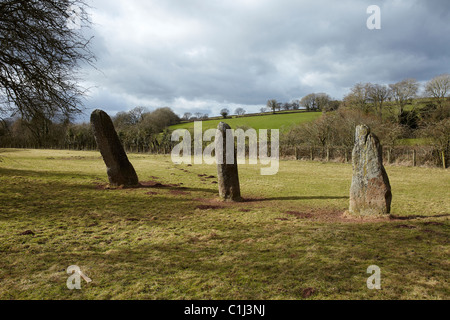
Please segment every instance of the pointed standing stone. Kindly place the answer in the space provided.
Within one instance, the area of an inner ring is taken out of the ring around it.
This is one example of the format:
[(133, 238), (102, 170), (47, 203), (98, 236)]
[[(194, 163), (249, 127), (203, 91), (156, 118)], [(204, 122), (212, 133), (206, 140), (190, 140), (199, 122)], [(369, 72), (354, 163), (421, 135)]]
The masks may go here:
[(356, 129), (355, 143), (352, 156), (353, 168), (353, 176), (350, 191), (350, 203), (349, 214), (359, 216), (371, 216), (388, 215), (390, 212), (392, 197), (391, 189), (388, 177), (382, 162), (382, 148), (376, 135), (370, 132), (370, 128), (364, 125), (359, 125)]
[[(228, 201), (238, 201), (242, 200), (241, 198), (239, 180), (237, 162), (237, 155), (236, 148), (234, 144), (234, 138), (228, 142), (232, 145), (229, 145), (227, 149), (227, 137), (226, 130), (231, 129), (229, 125), (223, 122), (220, 122), (216, 131), (215, 144), (215, 148), (217, 160), (219, 194), (222, 199)], [(234, 149), (234, 156), (232, 157), (228, 153), (228, 158), (234, 158), (233, 164), (229, 159), (227, 164), (227, 151), (231, 153)]]
[(93, 128), (95, 139), (101, 154), (106, 165), (108, 178), (111, 186), (116, 186), (133, 187), (139, 185), (138, 177), (123, 148), (118, 137), (111, 119), (103, 110), (95, 110), (91, 115), (91, 124)]

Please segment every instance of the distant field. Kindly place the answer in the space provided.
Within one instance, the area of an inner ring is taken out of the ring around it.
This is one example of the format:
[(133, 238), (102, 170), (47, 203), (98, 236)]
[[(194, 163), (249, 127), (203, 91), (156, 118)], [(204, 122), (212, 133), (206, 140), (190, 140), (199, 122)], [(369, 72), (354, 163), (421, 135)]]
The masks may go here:
[[(310, 112), (300, 111), (296, 112), (288, 111), (280, 111), (275, 114), (267, 113), (263, 115), (247, 116), (239, 117), (233, 115), (226, 119), (223, 119), (216, 117), (211, 120), (207, 120), (203, 121), (203, 128), (204, 130), (216, 128), (219, 122), (223, 121), (226, 122), (234, 129), (241, 126), (244, 126), (256, 129), (280, 129), (282, 132), (288, 129), (293, 125), (313, 121), (321, 116), (322, 112)], [(414, 109), (418, 110), (433, 102), (433, 100), (429, 98), (419, 98), (410, 103), (405, 106), (405, 110), (408, 111)], [(384, 109), (385, 117), (393, 116), (391, 115), (396, 113), (398, 107), (392, 102), (386, 102)], [(171, 130), (182, 129), (193, 129), (194, 125), (194, 122), (188, 122), (175, 125), (170, 127)], [(407, 142), (405, 138), (405, 142), (400, 144), (411, 145), (427, 143), (425, 141), (414, 141), (410, 138)]]
[(400, 139), (398, 142), (399, 145), (410, 146), (423, 146), (430, 145), (430, 140), (425, 138), (411, 138), (409, 139)]
[[(276, 299), (449, 299), (450, 182), (447, 171), (435, 168), (387, 167), (393, 191), (392, 209), (396, 219), (367, 221), (343, 218), (342, 214), (347, 208), (352, 169), (350, 164), (291, 161), (280, 161), (280, 172), (274, 176), (260, 176), (258, 166), (242, 165), (239, 169), (242, 194), (247, 202), (231, 204), (219, 201), (217, 195), (217, 173), (215, 165), (174, 165), (169, 156), (136, 154), (129, 155), (141, 181), (146, 181), (146, 187), (134, 189), (108, 189), (105, 166), (98, 152), (0, 149), (0, 299), (243, 299), (247, 300)], [(69, 290), (66, 285), (68, 277), (66, 270), (70, 265), (77, 265), (93, 282), (88, 284), (82, 279), (81, 290)], [(381, 267), (381, 290), (368, 290), (366, 283), (369, 276), (366, 271), (371, 264)]]
[[(299, 112), (297, 113), (289, 113), (271, 114), (259, 116), (237, 117), (223, 119), (207, 120), (202, 123), (204, 130), (216, 128), (219, 122), (223, 121), (229, 124), (234, 129), (241, 126), (244, 126), (258, 130), (259, 129), (279, 129), (282, 131), (286, 130), (293, 125), (312, 121), (320, 117), (321, 112)], [(188, 123), (183, 123), (169, 127), (171, 130), (182, 129), (194, 129), (194, 122), (190, 122)]]

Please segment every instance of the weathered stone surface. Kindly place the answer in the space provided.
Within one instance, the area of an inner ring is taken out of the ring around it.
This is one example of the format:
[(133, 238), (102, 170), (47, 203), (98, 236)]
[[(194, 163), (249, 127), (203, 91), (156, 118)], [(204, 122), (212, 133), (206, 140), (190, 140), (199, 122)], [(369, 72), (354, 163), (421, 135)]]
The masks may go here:
[[(222, 199), (228, 201), (241, 201), (240, 186), (239, 181), (236, 150), (233, 138), (233, 144), (230, 150), (234, 150), (234, 163), (227, 163), (226, 154), (227, 147), (226, 130), (231, 129), (229, 125), (223, 122), (220, 122), (217, 129), (215, 140), (215, 147), (217, 158), (222, 160), (222, 164), (218, 162), (217, 166), (218, 174), (218, 178), (219, 194)], [(221, 149), (224, 152), (220, 152)]]
[(382, 162), (382, 148), (376, 135), (370, 132), (370, 128), (364, 125), (361, 125), (356, 127), (355, 145), (353, 151), (353, 176), (350, 191), (350, 205), (349, 212), (351, 215), (364, 216), (373, 216), (388, 215), (390, 212), (392, 197), (390, 182)]
[(91, 124), (93, 128), (95, 139), (101, 154), (106, 165), (108, 178), (111, 186), (116, 186), (133, 187), (139, 185), (138, 177), (123, 148), (118, 137), (111, 119), (103, 110), (94, 110), (91, 115)]

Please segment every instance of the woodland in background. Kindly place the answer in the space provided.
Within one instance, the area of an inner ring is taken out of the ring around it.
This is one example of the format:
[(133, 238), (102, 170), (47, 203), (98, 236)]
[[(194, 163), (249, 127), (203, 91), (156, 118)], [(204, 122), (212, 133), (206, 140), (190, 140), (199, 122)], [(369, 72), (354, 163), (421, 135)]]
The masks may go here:
[[(97, 150), (96, 143), (90, 123), (73, 124), (67, 119), (60, 121), (54, 121), (43, 118), (35, 118), (30, 122), (20, 119), (7, 119), (2, 121), (0, 125), (0, 147), (7, 148), (36, 148), (82, 150)], [(167, 127), (179, 123), (181, 119), (169, 108), (160, 108), (150, 112), (142, 107), (137, 107), (128, 112), (120, 112), (112, 118), (119, 137), (125, 149), (130, 152), (169, 153), (171, 146), (171, 134)]]
[[(389, 86), (357, 83), (342, 101), (331, 100), (327, 94), (311, 94), (296, 102), (282, 104), (272, 100), (268, 101), (269, 111), (290, 110), (289, 105), (296, 109), (300, 107), (309, 111), (322, 111), (322, 116), (315, 121), (295, 126), (282, 131), (280, 142), (281, 157), (309, 160), (350, 162), (353, 147), (355, 127), (362, 123), (368, 124), (381, 140), (385, 163), (394, 163), (402, 165), (422, 165), (448, 167), (448, 159), (450, 152), (450, 100), (446, 97), (450, 91), (450, 78), (447, 74), (444, 83), (449, 87), (443, 94), (441, 82), (437, 87), (438, 93), (429, 88), (431, 82), (442, 76), (431, 79), (424, 91), (429, 97), (417, 98), (419, 86), (415, 80), (407, 79)], [(75, 124), (68, 119), (50, 119), (37, 115), (30, 120), (9, 118), (0, 121), (0, 148), (40, 148), (82, 150), (96, 150), (96, 143), (89, 123)], [(143, 107), (137, 107), (128, 112), (120, 112), (112, 118), (118, 134), (127, 152), (156, 153), (169, 154), (176, 143), (171, 141), (171, 132), (168, 127), (181, 122), (180, 117), (167, 107), (157, 109), (151, 112)], [(206, 115), (198, 118), (183, 119), (192, 121), (207, 118)], [(240, 116), (244, 116), (246, 110), (239, 110)]]
[(450, 138), (450, 101), (447, 101), (440, 109), (431, 104), (418, 111), (412, 111), (405, 119), (408, 124), (397, 123), (394, 118), (381, 120), (376, 115), (359, 110), (343, 107), (333, 112), (326, 112), (316, 121), (297, 126), (281, 135), (280, 148), (282, 157), (292, 157), (296, 159), (347, 162), (351, 161), (355, 130), (356, 126), (362, 123), (367, 124), (380, 139), (383, 149), (384, 163), (417, 166), (422, 165), (448, 167), (448, 161)]
[[(450, 93), (450, 74), (444, 74), (435, 77), (425, 84), (423, 98), (417, 98), (420, 85), (415, 79), (405, 79), (394, 84), (386, 85), (363, 83), (356, 83), (337, 108), (330, 108), (331, 104), (327, 103), (326, 96), (322, 94), (311, 97), (307, 96), (302, 99), (307, 99), (309, 104), (316, 107), (322, 105), (323, 116), (314, 122), (301, 125), (294, 128), (282, 136), (281, 148), (284, 156), (294, 155), (296, 159), (305, 158), (312, 160), (317, 158), (328, 161), (332, 159), (349, 162), (353, 148), (355, 127), (359, 124), (367, 124), (380, 139), (383, 146), (383, 156), (386, 163), (394, 163), (412, 165), (426, 165), (448, 167), (448, 157), (450, 149), (450, 101), (448, 97)], [(411, 141), (410, 145), (405, 145), (404, 141)]]

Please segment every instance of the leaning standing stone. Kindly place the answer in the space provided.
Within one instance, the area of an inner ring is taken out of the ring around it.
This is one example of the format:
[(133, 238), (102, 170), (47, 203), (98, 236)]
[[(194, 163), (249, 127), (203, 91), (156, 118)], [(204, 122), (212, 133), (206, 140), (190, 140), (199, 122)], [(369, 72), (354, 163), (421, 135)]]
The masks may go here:
[(349, 211), (351, 215), (362, 216), (373, 216), (388, 215), (390, 211), (392, 196), (390, 184), (388, 177), (382, 162), (382, 148), (376, 135), (370, 132), (370, 128), (364, 125), (359, 125), (356, 129), (355, 143), (352, 156), (353, 168), (353, 175), (350, 193), (350, 206)]
[(91, 122), (93, 129), (96, 142), (106, 165), (108, 178), (111, 186), (118, 186), (131, 187), (138, 186), (139, 184), (137, 175), (124, 150), (121, 144), (111, 119), (103, 110), (95, 110), (91, 115)]
[[(231, 129), (229, 125), (223, 122), (220, 122), (216, 131), (215, 144), (215, 149), (217, 160), (219, 194), (222, 199), (228, 201), (238, 201), (242, 200), (241, 198), (239, 180), (237, 163), (236, 148), (234, 144), (234, 138), (229, 140), (230, 145), (227, 145), (227, 135), (226, 133), (227, 129)], [(233, 158), (229, 153), (227, 162), (227, 152), (234, 152)], [(235, 160), (230, 161), (230, 157)]]

